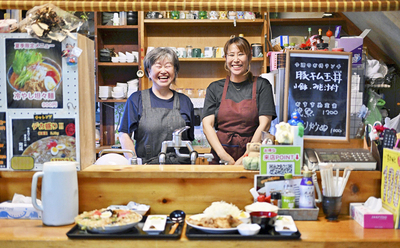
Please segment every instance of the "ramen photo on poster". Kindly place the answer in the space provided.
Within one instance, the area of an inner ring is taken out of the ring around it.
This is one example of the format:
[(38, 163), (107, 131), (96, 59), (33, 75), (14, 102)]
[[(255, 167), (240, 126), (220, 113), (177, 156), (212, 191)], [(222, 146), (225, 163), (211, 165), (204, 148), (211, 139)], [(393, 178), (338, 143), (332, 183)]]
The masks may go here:
[(62, 71), (61, 48), (61, 42), (46, 43), (34, 38), (6, 38), (6, 66), (7, 88), (7, 96), (8, 108), (40, 108), (55, 109), (63, 107), (62, 96)]
[[(12, 126), (13, 148), (13, 156), (28, 156), (33, 157), (35, 164), (43, 164), (44, 162), (55, 161), (77, 161), (77, 147), (75, 119), (73, 118), (52, 118), (50, 113), (49, 115), (35, 115), (34, 118), (28, 119), (12, 119)], [(50, 115), (50, 118), (45, 118)]]

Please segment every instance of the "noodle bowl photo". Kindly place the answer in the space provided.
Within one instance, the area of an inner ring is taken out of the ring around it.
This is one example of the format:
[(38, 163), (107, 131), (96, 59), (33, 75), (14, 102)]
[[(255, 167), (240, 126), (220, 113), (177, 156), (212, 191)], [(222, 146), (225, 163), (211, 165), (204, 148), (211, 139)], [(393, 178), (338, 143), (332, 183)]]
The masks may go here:
[[(31, 53), (27, 52), (21, 55), (22, 52), (17, 51), (13, 64), (9, 69), (7, 75), (8, 83), (14, 90), (24, 92), (41, 92), (54, 91), (58, 88), (62, 81), (61, 74), (61, 67), (53, 60), (47, 57), (42, 57), (40, 53), (33, 54), (30, 58), (26, 58)], [(24, 58), (21, 58), (22, 55)], [(31, 57), (35, 56), (34, 58)]]

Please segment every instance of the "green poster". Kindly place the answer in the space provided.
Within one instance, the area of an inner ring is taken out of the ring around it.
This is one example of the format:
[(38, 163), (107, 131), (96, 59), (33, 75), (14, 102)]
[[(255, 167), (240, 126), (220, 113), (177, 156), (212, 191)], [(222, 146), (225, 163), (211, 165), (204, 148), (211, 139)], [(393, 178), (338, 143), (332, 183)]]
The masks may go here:
[(282, 176), (286, 173), (291, 173), (294, 175), (301, 175), (302, 161), (302, 146), (284, 145), (263, 145), (260, 149), (261, 153), (260, 160), (261, 158), (260, 167), (260, 174), (263, 174), (271, 176)]

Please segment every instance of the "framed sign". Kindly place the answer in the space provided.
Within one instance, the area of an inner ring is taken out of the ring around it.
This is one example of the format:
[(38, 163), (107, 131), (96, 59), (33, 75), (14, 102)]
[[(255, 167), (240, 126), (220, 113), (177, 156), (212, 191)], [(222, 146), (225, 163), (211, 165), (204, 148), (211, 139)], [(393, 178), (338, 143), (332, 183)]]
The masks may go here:
[(284, 174), (289, 173), (293, 175), (301, 175), (302, 161), (302, 146), (286, 145), (262, 145), (260, 148), (261, 155), (260, 158), (260, 175), (277, 176), (284, 176)]
[(311, 51), (300, 51), (294, 50), (287, 52), (286, 63), (285, 88), (284, 115), (284, 121), (287, 122), (294, 111), (298, 112), (304, 122), (304, 138), (310, 140), (348, 142), (350, 139), (350, 123), (351, 69), (352, 64), (351, 57), (351, 53), (343, 52)]

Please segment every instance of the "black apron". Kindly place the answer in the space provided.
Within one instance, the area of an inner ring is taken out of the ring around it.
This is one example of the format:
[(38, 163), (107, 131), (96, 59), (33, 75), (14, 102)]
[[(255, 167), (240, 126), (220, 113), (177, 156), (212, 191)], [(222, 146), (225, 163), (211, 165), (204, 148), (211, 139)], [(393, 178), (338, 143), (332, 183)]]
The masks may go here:
[[(138, 128), (135, 133), (135, 137), (136, 143), (135, 147), (137, 156), (143, 160), (143, 163), (158, 163), (158, 156), (161, 150), (162, 142), (172, 140), (172, 133), (177, 129), (186, 126), (186, 122), (181, 115), (179, 98), (178, 94), (174, 91), (173, 109), (161, 108), (151, 108), (150, 91), (152, 89), (142, 90), (142, 115), (139, 121)], [(176, 158), (178, 159), (168, 162), (171, 163), (190, 163), (190, 159)], [(174, 157), (174, 148), (168, 148), (167, 152)], [(186, 140), (188, 139), (186, 131), (182, 135), (182, 140)], [(188, 153), (182, 150), (181, 148), (182, 153)]]

